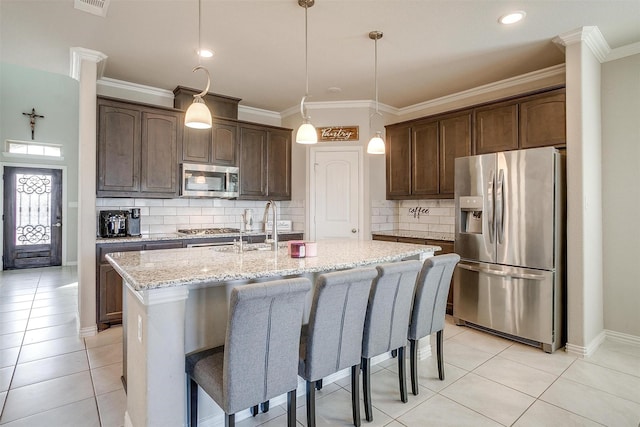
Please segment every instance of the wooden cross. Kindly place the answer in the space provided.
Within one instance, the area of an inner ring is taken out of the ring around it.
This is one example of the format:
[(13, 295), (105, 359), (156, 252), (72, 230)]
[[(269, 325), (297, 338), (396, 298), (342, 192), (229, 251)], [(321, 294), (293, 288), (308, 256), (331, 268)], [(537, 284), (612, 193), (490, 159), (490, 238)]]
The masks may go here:
[(28, 116), (30, 119), (31, 135), (33, 141), (34, 139), (34, 133), (36, 121), (37, 118), (45, 118), (43, 117), (45, 116), (36, 114), (35, 109), (33, 107), (31, 113), (21, 113), (24, 115)]

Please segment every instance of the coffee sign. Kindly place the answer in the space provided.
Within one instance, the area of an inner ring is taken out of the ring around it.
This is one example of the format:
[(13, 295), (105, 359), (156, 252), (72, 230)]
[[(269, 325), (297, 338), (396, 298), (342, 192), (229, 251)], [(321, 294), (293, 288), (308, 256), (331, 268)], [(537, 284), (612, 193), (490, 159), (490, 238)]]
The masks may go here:
[(330, 127), (320, 127), (316, 128), (319, 142), (326, 141), (324, 142), (333, 141), (359, 141), (359, 126), (332, 126)]

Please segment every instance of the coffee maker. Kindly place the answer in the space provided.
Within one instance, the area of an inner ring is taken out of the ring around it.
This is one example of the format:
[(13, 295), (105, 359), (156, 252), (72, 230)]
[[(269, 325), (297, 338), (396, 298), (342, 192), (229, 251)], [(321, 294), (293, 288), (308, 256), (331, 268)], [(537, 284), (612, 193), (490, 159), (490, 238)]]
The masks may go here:
[(127, 234), (126, 222), (128, 211), (116, 210), (107, 210), (103, 211), (100, 211), (99, 218), (99, 231), (100, 237), (108, 238), (117, 237), (125, 237)]
[(128, 236), (134, 236), (136, 237), (141, 236), (140, 217), (140, 208), (134, 208), (127, 214), (126, 225), (126, 231)]

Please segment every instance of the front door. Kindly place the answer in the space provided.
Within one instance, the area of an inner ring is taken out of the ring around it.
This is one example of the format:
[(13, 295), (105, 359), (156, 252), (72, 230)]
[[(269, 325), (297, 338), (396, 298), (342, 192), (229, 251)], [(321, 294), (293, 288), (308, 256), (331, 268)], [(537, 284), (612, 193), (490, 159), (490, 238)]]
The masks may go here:
[(360, 228), (361, 216), (361, 150), (352, 148), (346, 149), (326, 148), (328, 149), (314, 148), (311, 152), (312, 169), (310, 203), (311, 222), (310, 233), (312, 239), (343, 238), (361, 238)]
[(5, 167), (4, 171), (3, 256), (3, 269), (18, 269), (61, 265), (62, 243), (62, 171), (58, 169), (48, 169), (21, 167)]

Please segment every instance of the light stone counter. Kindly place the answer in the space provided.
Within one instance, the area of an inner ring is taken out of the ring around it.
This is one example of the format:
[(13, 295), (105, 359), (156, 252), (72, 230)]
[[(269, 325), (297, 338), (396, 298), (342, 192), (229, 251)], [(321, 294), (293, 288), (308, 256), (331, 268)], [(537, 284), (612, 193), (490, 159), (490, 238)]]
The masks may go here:
[[(185, 354), (194, 350), (224, 343), (229, 296), (233, 288), (247, 283), (302, 275), (313, 280), (318, 273), (398, 261), (408, 258), (428, 258), (440, 247), (380, 241), (330, 240), (318, 242), (318, 256), (298, 259), (289, 258), (286, 247), (276, 251), (254, 251), (239, 253), (211, 248), (192, 248), (112, 253), (105, 257), (124, 279), (125, 285), (123, 290), (124, 364), (127, 388), (127, 398), (124, 427), (188, 426), (186, 410)], [(214, 426), (224, 426), (223, 411), (209, 399), (201, 395), (200, 406), (203, 424)], [(285, 402), (286, 396), (271, 400), (273, 407)], [(248, 410), (236, 415), (238, 421), (250, 415)], [(302, 396), (305, 387), (300, 384), (297, 395)], [(335, 378), (327, 378), (326, 383), (334, 381), (343, 374), (336, 374)], [(307, 301), (309, 305), (312, 297), (310, 292)]]
[(141, 291), (167, 287), (191, 285), (201, 285), (214, 282), (224, 282), (293, 276), (305, 274), (347, 269), (368, 265), (397, 261), (405, 258), (414, 257), (440, 250), (439, 246), (432, 246), (374, 241), (340, 240), (318, 242), (318, 253), (316, 257), (298, 258), (290, 258), (287, 254), (287, 247), (281, 247), (277, 252), (267, 251), (248, 251), (239, 253), (214, 247), (111, 253), (105, 258), (134, 290)]
[[(266, 232), (254, 231), (249, 232), (244, 232), (209, 234), (193, 234), (171, 233), (165, 233), (143, 234), (137, 237), (133, 236), (120, 237), (110, 238), (96, 237), (96, 244), (111, 244), (130, 243), (151, 242), (155, 241), (178, 240), (209, 239), (214, 238), (237, 238), (241, 235), (244, 237), (265, 236)], [(304, 234), (304, 231), (278, 231), (278, 235), (281, 236), (292, 234)]]

